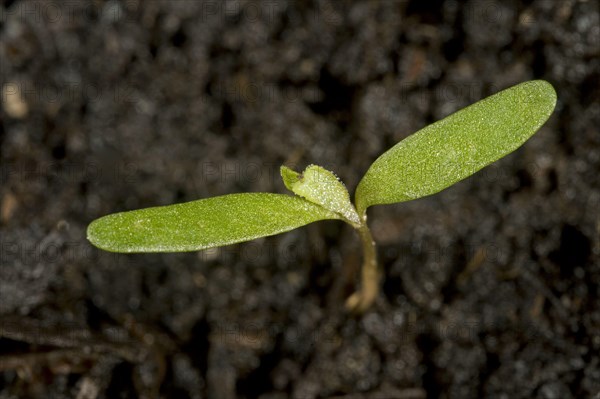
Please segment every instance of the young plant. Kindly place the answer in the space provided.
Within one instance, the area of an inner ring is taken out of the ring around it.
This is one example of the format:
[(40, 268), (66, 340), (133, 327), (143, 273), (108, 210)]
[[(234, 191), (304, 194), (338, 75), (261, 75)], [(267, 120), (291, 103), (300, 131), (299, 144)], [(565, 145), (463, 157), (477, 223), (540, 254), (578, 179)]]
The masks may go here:
[(310, 165), (300, 174), (282, 165), (281, 174), (284, 184), (295, 196), (267, 193), (246, 193), (225, 195), (178, 204), (112, 214), (93, 221), (87, 229), (88, 240), (99, 248), (114, 252), (170, 252), (195, 251), (237, 243), (285, 232), (316, 221), (328, 219), (342, 220), (358, 231), (363, 249), (361, 288), (347, 299), (346, 306), (349, 310), (361, 312), (367, 309), (377, 297), (380, 277), (375, 245), (367, 223), (367, 210), (371, 205), (389, 204), (417, 199), (436, 193), (473, 174), (482, 168), (517, 149), (538, 130), (553, 112), (556, 102), (556, 93), (548, 82), (538, 80), (521, 83), (482, 100), (420, 130), (400, 142), (383, 154), (371, 165), (356, 189), (354, 206), (345, 185), (331, 172), (317, 165)]

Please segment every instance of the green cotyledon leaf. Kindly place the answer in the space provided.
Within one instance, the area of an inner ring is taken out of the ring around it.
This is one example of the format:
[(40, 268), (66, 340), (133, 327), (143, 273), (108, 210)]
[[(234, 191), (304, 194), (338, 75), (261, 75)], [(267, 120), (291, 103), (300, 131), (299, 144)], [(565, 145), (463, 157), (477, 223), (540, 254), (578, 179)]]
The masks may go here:
[(349, 194), (344, 184), (339, 180), (335, 174), (317, 165), (310, 165), (300, 174), (285, 166), (281, 166), (281, 175), (285, 185), (289, 190), (306, 199), (342, 216), (347, 221), (354, 225), (361, 224), (355, 209), (350, 200)]
[(473, 174), (487, 165), (514, 151), (535, 133), (549, 117), (555, 108), (556, 100), (556, 93), (552, 85), (545, 81), (537, 80), (522, 83), (497, 93), (452, 114), (445, 118), (420, 130), (397, 144), (378, 158), (371, 166), (358, 185), (355, 196), (357, 209), (361, 216), (370, 205), (397, 203), (415, 199), (436, 193)]
[(301, 198), (282, 194), (262, 193), (240, 193), (208, 198), (179, 204), (149, 208), (107, 215), (94, 221), (88, 226), (87, 234), (89, 242), (106, 251), (131, 253), (144, 252), (171, 252), (194, 251), (241, 242), (285, 232), (316, 221), (327, 219), (342, 219), (339, 215)]

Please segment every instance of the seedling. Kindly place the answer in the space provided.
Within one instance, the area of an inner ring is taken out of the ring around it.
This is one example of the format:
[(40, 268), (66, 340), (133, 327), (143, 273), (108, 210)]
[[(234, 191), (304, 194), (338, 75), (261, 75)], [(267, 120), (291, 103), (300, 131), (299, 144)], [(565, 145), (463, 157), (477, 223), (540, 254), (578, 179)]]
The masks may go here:
[(436, 193), (473, 174), (484, 167), (517, 149), (538, 130), (553, 112), (556, 102), (556, 93), (548, 82), (538, 80), (521, 83), (482, 100), (422, 129), (398, 143), (378, 158), (370, 167), (357, 186), (354, 205), (345, 186), (332, 172), (316, 165), (310, 165), (300, 174), (282, 165), (281, 174), (284, 184), (294, 195), (267, 193), (246, 193), (225, 195), (178, 204), (112, 214), (93, 221), (88, 227), (87, 236), (94, 245), (107, 251), (128, 253), (141, 252), (171, 252), (194, 251), (237, 243), (285, 232), (319, 220), (336, 219), (350, 224), (359, 234), (364, 253), (363, 258), (361, 287), (345, 301), (349, 310), (361, 312), (367, 309), (377, 297), (380, 283), (375, 244), (367, 223), (367, 210), (371, 205), (389, 204), (417, 199)]

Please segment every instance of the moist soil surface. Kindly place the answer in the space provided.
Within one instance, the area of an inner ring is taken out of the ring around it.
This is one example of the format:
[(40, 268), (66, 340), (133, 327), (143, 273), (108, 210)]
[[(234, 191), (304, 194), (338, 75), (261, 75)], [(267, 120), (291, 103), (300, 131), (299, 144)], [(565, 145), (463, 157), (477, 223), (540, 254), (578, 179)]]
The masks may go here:
[[(380, 398), (592, 398), (600, 392), (600, 99), (598, 3), (591, 1), (391, 1), (145, 1), (98, 1), (91, 2), (7, 1), (0, 8), (2, 112), (0, 130), (1, 185), (0, 190), (0, 398)], [(371, 208), (369, 217), (384, 275), (383, 289), (374, 306), (361, 317), (344, 313), (344, 300), (356, 287), (361, 255), (357, 234), (347, 225), (337, 221), (319, 222), (281, 235), (199, 253), (122, 255), (99, 251), (86, 241), (87, 223), (109, 213), (239, 192), (286, 192), (278, 174), (281, 163), (300, 169), (313, 162), (336, 172), (352, 192), (369, 165), (386, 149), (420, 128), (501, 89), (529, 79), (546, 79), (555, 86), (559, 99), (553, 116), (521, 149), (440, 194), (405, 203)]]

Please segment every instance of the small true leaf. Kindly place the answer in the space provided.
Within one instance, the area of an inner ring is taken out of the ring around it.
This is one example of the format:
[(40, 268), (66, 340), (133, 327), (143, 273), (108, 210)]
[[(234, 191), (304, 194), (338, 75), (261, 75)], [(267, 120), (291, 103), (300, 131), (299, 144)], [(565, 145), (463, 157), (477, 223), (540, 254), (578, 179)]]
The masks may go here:
[(540, 128), (553, 112), (556, 102), (556, 94), (552, 86), (547, 82), (539, 80), (526, 82), (507, 89), (480, 101), (420, 130), (397, 144), (378, 158), (371, 166), (359, 184), (356, 191), (356, 201), (358, 212), (362, 215), (368, 206), (379, 204), (387, 204), (412, 200), (436, 193), (469, 176), (482, 168), (517, 149)]
[(317, 165), (309, 165), (302, 174), (296, 172), (284, 166), (281, 167), (281, 172), (282, 178), (286, 187), (296, 194), (312, 202), (340, 215), (348, 221), (354, 224), (361, 224), (355, 209), (350, 200), (349, 194), (344, 184), (331, 172)]
[(330, 219), (341, 219), (338, 215), (317, 205), (298, 197), (280, 194), (262, 193), (244, 193), (220, 196), (179, 204), (144, 209), (108, 215), (94, 221), (88, 227), (88, 238), (96, 247), (113, 252), (173, 252), (194, 251), (241, 242), (285, 232), (319, 220)]

